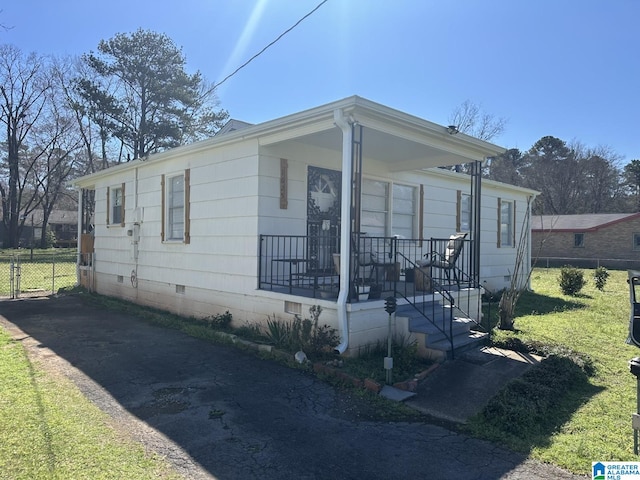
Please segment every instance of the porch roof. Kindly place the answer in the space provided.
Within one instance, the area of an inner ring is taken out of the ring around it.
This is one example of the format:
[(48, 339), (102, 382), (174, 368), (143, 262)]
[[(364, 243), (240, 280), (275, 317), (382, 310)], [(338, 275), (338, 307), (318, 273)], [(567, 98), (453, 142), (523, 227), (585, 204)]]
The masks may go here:
[(84, 188), (91, 187), (97, 179), (115, 172), (136, 168), (142, 163), (160, 162), (223, 145), (254, 139), (263, 147), (293, 141), (338, 151), (342, 150), (342, 131), (334, 124), (334, 113), (339, 110), (349, 121), (363, 126), (363, 156), (381, 162), (391, 171), (403, 171), (454, 165), (477, 161), (503, 153), (504, 148), (461, 133), (451, 134), (446, 127), (357, 96), (347, 98), (256, 125), (220, 133), (212, 138), (151, 155), (147, 158), (134, 160), (75, 180), (71, 184)]
[(273, 145), (287, 141), (294, 141), (336, 151), (342, 150), (342, 131), (334, 124), (334, 112), (339, 109), (350, 123), (355, 123), (364, 127), (362, 142), (363, 157), (382, 162), (391, 171), (404, 171), (461, 164), (480, 160), (503, 153), (504, 148), (478, 139), (462, 133), (451, 134), (447, 127), (416, 117), (357, 96), (354, 96), (274, 121), (282, 123), (260, 137), (260, 145)]

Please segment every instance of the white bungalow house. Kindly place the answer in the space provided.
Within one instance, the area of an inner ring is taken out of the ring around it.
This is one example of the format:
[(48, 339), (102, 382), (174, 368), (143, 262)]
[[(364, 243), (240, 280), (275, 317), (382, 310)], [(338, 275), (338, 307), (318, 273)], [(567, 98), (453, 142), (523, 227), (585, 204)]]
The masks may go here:
[[(479, 328), (469, 328), (480, 322), (481, 287), (498, 291), (508, 285), (522, 228), (528, 240), (529, 225), (523, 222), (534, 191), (481, 179), (479, 169), (485, 159), (503, 152), (502, 148), (408, 114), (355, 96), (256, 125), (239, 122), (210, 139), (159, 153), (77, 179), (76, 188), (95, 192), (95, 211), (91, 227), (80, 223), (79, 230), (94, 236), (94, 253), (79, 250), (79, 276), (90, 279), (88, 286), (99, 293), (198, 318), (230, 310), (237, 325), (266, 323), (268, 315), (284, 319), (306, 314), (311, 305), (322, 306), (321, 322), (336, 328), (341, 338), (338, 353), (356, 355), (361, 347), (387, 338), (388, 326), (385, 298), (396, 297), (398, 306), (393, 325), (396, 333), (417, 338), (424, 353), (449, 352), (484, 335)], [(438, 168), (470, 163), (471, 175)], [(84, 220), (82, 201), (78, 218)]]

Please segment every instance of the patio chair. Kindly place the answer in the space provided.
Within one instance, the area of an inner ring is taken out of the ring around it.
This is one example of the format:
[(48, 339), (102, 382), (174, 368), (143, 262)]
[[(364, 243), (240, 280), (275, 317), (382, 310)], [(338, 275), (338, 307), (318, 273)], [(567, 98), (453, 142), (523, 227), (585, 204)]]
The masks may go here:
[(374, 238), (364, 235), (360, 235), (358, 239), (358, 245), (356, 250), (357, 266), (363, 268), (368, 269), (368, 275), (362, 275), (366, 276), (369, 283), (373, 283), (380, 284), (380, 272), (383, 271), (382, 281), (384, 281), (387, 267), (395, 266), (395, 261), (391, 259), (386, 247), (382, 247), (382, 251), (377, 250), (382, 246), (378, 243), (382, 240), (378, 239), (374, 245)]
[(455, 282), (458, 287), (460, 286), (460, 280), (456, 266), (456, 262), (462, 251), (467, 232), (457, 232), (449, 237), (444, 253), (434, 251), (425, 255), (426, 260), (416, 262), (421, 268), (426, 267), (435, 268), (444, 271), (448, 282), (450, 283), (452, 274)]

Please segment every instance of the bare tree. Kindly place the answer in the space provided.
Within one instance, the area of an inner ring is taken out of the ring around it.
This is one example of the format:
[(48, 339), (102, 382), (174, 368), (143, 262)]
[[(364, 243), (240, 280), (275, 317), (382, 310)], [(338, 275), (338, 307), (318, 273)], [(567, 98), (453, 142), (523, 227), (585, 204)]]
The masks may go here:
[(34, 132), (32, 140), (33, 146), (33, 156), (36, 160), (33, 168), (35, 185), (35, 190), (38, 194), (38, 202), (43, 213), (41, 245), (45, 245), (46, 235), (46, 229), (51, 213), (57, 205), (60, 198), (66, 190), (66, 185), (70, 177), (74, 173), (77, 164), (83, 164), (80, 157), (82, 144), (81, 136), (70, 110), (66, 109), (63, 97), (59, 95), (53, 98), (45, 115)]
[(506, 119), (502, 117), (498, 117), (483, 111), (479, 105), (469, 100), (465, 100), (462, 104), (455, 109), (449, 118), (450, 125), (456, 126), (459, 131), (486, 141), (490, 141), (499, 136), (504, 132), (507, 123)]
[(21, 156), (25, 149), (27, 139), (43, 113), (52, 87), (44, 59), (34, 54), (24, 55), (17, 47), (3, 44), (0, 48), (0, 122), (4, 125), (6, 133), (6, 159), (5, 166), (8, 178), (0, 183), (0, 195), (2, 202), (2, 222), (7, 233), (5, 247), (17, 247), (20, 232), (24, 224), (25, 218), (20, 212), (26, 202), (29, 208), (33, 207), (34, 199), (24, 202), (23, 194), (27, 193), (28, 178), (33, 166), (28, 163), (25, 168), (21, 168)]

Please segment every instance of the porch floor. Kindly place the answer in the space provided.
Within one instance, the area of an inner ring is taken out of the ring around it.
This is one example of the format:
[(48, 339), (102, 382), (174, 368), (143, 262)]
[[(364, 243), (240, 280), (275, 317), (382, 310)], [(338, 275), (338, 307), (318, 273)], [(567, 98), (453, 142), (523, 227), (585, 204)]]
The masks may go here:
[[(312, 285), (271, 285), (267, 288), (262, 287), (261, 290), (264, 290), (306, 298), (317, 298), (327, 300), (336, 300), (339, 293), (339, 284), (331, 283), (329, 279), (327, 282), (319, 281), (316, 288)], [(417, 289), (415, 282), (397, 281), (399, 282), (385, 282), (381, 291), (370, 293), (367, 299), (359, 300), (356, 295), (352, 299), (351, 303), (372, 301), (386, 298), (389, 296), (394, 296), (394, 292), (398, 292), (402, 296), (409, 298), (426, 297), (432, 297), (432, 290), (423, 290), (419, 284)], [(442, 288), (450, 292), (458, 291), (466, 286), (459, 286), (455, 283), (442, 285)]]

